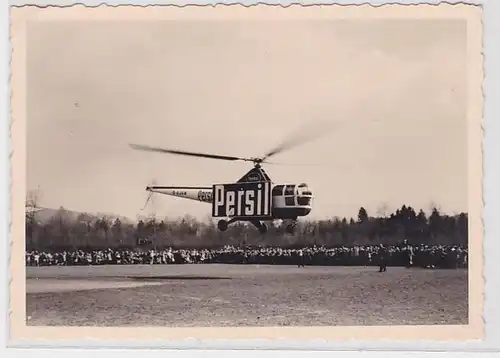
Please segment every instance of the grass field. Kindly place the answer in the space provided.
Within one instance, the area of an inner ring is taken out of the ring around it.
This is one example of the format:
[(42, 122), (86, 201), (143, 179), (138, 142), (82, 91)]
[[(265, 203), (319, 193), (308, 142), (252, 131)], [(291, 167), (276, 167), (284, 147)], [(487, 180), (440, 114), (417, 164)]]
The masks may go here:
[(378, 273), (376, 267), (309, 267), (199, 264), (201, 265), (161, 265), (77, 267), (28, 267), (26, 283), (27, 295), (26, 312), (28, 325), (111, 326), (268, 326), (437, 324), (468, 324), (467, 270), (435, 270), (390, 268), (384, 273)]

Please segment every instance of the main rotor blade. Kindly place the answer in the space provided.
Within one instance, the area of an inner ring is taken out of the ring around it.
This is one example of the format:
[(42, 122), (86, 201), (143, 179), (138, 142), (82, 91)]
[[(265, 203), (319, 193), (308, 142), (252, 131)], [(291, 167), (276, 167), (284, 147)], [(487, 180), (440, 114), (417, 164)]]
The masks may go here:
[(268, 165), (287, 166), (309, 167), (313, 167), (324, 166), (324, 164), (314, 163), (289, 163), (277, 162), (271, 161), (273, 162), (266, 161), (262, 162)]
[(283, 142), (278, 146), (268, 152), (261, 160), (266, 163), (266, 159), (286, 151), (307, 143), (320, 138), (328, 134), (333, 128), (333, 123), (323, 123), (323, 125), (315, 127), (310, 125), (300, 129)]
[(238, 160), (247, 161), (252, 161), (252, 159), (235, 157), (233, 156), (229, 156), (210, 154), (193, 152), (174, 150), (167, 149), (156, 147), (147, 146), (143, 145), (131, 144), (130, 145), (133, 149), (145, 151), (164, 153), (174, 154), (181, 155), (198, 157), (223, 160), (234, 161)]

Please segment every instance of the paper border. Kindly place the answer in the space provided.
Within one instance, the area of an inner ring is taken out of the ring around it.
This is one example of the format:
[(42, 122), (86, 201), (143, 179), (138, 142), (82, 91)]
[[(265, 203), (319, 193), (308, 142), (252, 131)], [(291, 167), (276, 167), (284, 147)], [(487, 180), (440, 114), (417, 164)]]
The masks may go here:
[[(305, 339), (309, 335), (306, 333), (314, 333), (309, 337), (316, 339), (327, 339), (331, 334), (335, 334), (336, 339), (341, 339), (345, 338), (349, 339), (356, 338), (356, 335), (350, 334), (349, 332), (352, 328), (340, 327), (336, 327), (333, 329), (339, 331), (339, 332), (332, 332), (326, 335), (322, 334), (316, 334), (319, 332), (312, 332), (319, 328), (312, 328), (308, 327), (304, 328), (295, 328), (288, 328), (284, 329), (280, 328), (274, 329), (270, 329), (269, 333), (272, 335), (265, 337), (261, 335), (255, 336), (244, 334), (239, 333), (232, 336), (234, 337), (243, 338), (267, 338), (274, 337), (278, 330), (289, 333), (293, 335), (285, 337), (290, 339), (293, 338)], [(471, 307), (477, 308), (478, 307), (482, 307), (482, 303), (478, 306), (474, 300), (473, 302), (473, 298), (477, 291), (474, 287), (475, 283), (482, 281), (482, 277), (475, 275), (476, 271), (476, 266), (479, 262), (479, 267), (482, 268), (482, 256), (480, 251), (474, 251), (479, 253), (478, 257), (472, 254), (475, 246), (473, 245), (475, 241), (471, 243), (470, 251), (471, 255), (470, 257), (471, 269), (469, 272), (471, 285), (470, 290), (473, 291), (470, 299)], [(17, 112), (13, 111), (14, 118), (17, 118), (17, 127), (13, 126), (12, 130), (13, 132), (13, 137), (12, 141), (13, 147), (15, 146), (14, 154), (12, 158), (14, 167), (18, 163), (15, 158), (19, 158), (26, 153), (21, 153), (17, 150), (19, 145), (25, 144), (17, 141), (18, 137), (14, 133), (21, 133), (23, 128), (23, 124), (21, 119), (23, 116), (22, 112)], [(394, 338), (389, 336), (385, 333), (379, 338), (390, 339), (390, 338), (397, 339), (413, 339), (418, 338), (414, 336), (410, 337), (404, 335), (415, 333), (415, 329), (422, 331), (422, 328), (418, 326), (414, 326), (409, 330), (405, 329), (408, 327), (399, 328), (401, 327), (388, 327), (389, 331), (392, 330), (399, 333), (398, 337)], [(476, 230), (481, 227), (480, 212), (479, 210), (479, 219), (476, 226), (475, 219), (472, 218), (476, 216), (476, 211), (471, 208), (470, 219), (471, 217), (471, 230), (472, 228), (471, 237), (475, 234), (480, 234), (474, 237), (483, 237), (480, 233), (481, 230)], [(12, 181), (16, 184), (13, 187), (13, 199), (15, 200), (16, 191), (20, 185), (20, 183), (24, 184), (24, 178), (20, 178), (23, 174), (14, 169)], [(437, 327), (431, 327), (425, 326), (424, 330), (429, 334), (429, 339), (438, 339), (443, 338), (440, 334), (440, 332), (433, 332), (433, 328)], [(461, 339), (461, 335), (466, 334), (467, 328), (465, 327), (455, 326), (455, 329), (458, 328), (458, 330), (453, 338), (456, 339)], [(174, 338), (176, 339), (190, 337), (202, 338), (195, 333), (203, 333), (201, 332), (193, 332), (188, 334), (190, 336), (181, 336), (168, 334), (169, 338)], [(471, 128), (474, 130), (468, 135), (472, 135), (471, 133), (475, 133), (481, 135), (480, 130), (480, 125), (474, 129), (474, 124)], [(103, 331), (99, 332), (100, 329), (90, 328), (94, 333), (93, 335), (96, 335), (95, 331), (102, 339)], [(84, 337), (88, 337), (91, 335), (86, 334), (82, 331), (83, 332), (73, 332), (78, 334), (78, 338)], [(14, 87), (13, 90), (14, 95), (13, 97), (14, 101), (17, 96), (20, 96), (18, 89)], [(475, 181), (481, 183), (481, 165), (479, 165), (478, 171), (472, 173), (479, 173), (479, 180)], [(366, 333), (370, 333), (364, 328), (354, 328), (357, 332), (365, 331)], [(15, 302), (20, 303), (19, 297), (20, 296), (16, 295), (16, 300), (12, 300), (13, 297), (11, 295), (11, 302)], [(15, 225), (15, 221), (16, 215), (13, 215), (13, 224), (12, 229), (14, 234)], [(378, 333), (387, 328), (383, 327), (385, 328), (374, 327), (374, 328)], [(134, 331), (133, 338), (138, 338), (138, 333), (137, 329), (133, 329)], [(300, 331), (299, 335), (295, 336), (292, 331), (299, 329)], [(147, 334), (148, 338), (152, 338), (150, 337), (152, 332), (145, 332), (151, 329), (147, 329), (143, 332)], [(165, 329), (168, 330), (182, 331), (186, 329), (183, 329), (171, 328), (173, 329)], [(232, 329), (228, 329), (233, 333), (236, 333), (239, 329), (230, 328)], [(14, 201), (13, 206), (13, 214), (16, 213), (15, 208), (16, 208), (15, 203), (17, 201)], [(326, 16), (325, 13), (325, 8), (321, 8), (322, 16)], [(15, 81), (21, 81), (24, 79), (20, 75)], [(479, 23), (475, 24), (478, 28), (480, 32), (481, 25), (479, 20)], [(72, 8), (60, 9), (65, 11), (77, 8), (76, 6)], [(22, 197), (20, 203), (24, 203), (24, 193), (22, 193)], [(19, 51), (16, 55), (23, 56), (23, 51)], [(165, 336), (163, 333), (168, 333), (163, 330), (162, 334), (159, 338), (164, 338)], [(476, 155), (474, 163), (481, 163), (481, 161), (478, 161)], [(321, 327), (320, 330), (324, 333), (326, 327)], [(16, 246), (16, 242), (14, 242), (13, 247), (13, 254)], [(211, 335), (210, 338), (221, 338), (221, 337)], [(22, 272), (24, 273), (24, 261), (21, 261), (23, 268)], [(481, 148), (481, 143), (479, 140), (479, 153), (481, 153), (480, 146)], [(470, 326), (474, 325), (476, 321), (472, 320)], [(474, 174), (470, 179), (473, 181), (478, 178), (474, 178)], [(13, 109), (17, 108), (15, 105), (16, 102), (13, 102)], [(248, 331), (248, 330), (252, 331), (252, 329), (242, 328), (243, 330)], [(473, 200), (478, 198), (473, 198), (472, 192), (469, 192)], [(20, 267), (14, 266), (17, 272)], [(258, 331), (262, 331), (264, 328), (257, 328)], [(15, 260), (12, 260), (12, 265), (16, 264)], [(430, 12), (425, 11), (428, 13), (424, 14), (428, 17)], [(359, 12), (359, 7), (357, 7), (355, 12)], [(12, 280), (13, 286), (16, 282), (16, 280)], [(482, 63), (482, 59), (479, 59), (478, 63)], [(20, 207), (24, 213), (24, 206)], [(22, 335), (26, 338), (32, 338), (25, 335)], [(482, 202), (481, 200), (479, 207), (482, 207)], [(210, 332), (214, 330), (213, 328), (209, 328)], [(469, 157), (474, 156), (474, 155), (469, 153)], [(116, 332), (118, 330), (114, 328), (112, 330)], [(153, 331), (159, 331), (156, 327)], [(480, 338), (481, 334), (479, 336), (475, 336), (475, 338)], [(153, 339), (157, 337), (157, 335), (153, 335)], [(199, 7), (196, 9), (207, 9)], [(48, 18), (41, 16), (44, 20)], [(119, 9), (125, 9), (127, 8), (121, 7)], [(260, 7), (255, 7), (252, 9), (257, 9)], [(209, 336), (204, 336), (204, 338), (209, 338)], [(23, 277), (23, 286), (24, 284), (24, 274)], [(14, 54), (13, 56), (14, 60), (16, 58)], [(25, 301), (23, 298), (23, 307)], [(482, 327), (482, 318), (480, 324)], [(66, 331), (69, 329), (65, 328), (63, 329)], [(305, 332), (304, 330), (309, 330), (309, 332)], [(419, 336), (420, 339), (425, 337)], [(307, 9), (315, 9), (311, 7)], [(478, 190), (477, 186), (474, 190)], [(336, 334), (336, 333), (340, 333), (340, 336)], [(38, 335), (39, 339), (42, 336)], [(372, 6), (366, 5), (370, 8)], [(13, 290), (14, 293), (18, 291)], [(481, 302), (482, 300), (482, 293), (481, 295)], [(189, 332), (182, 332), (187, 334)], [(230, 338), (225, 336), (223, 338)], [(272, 8), (275, 9), (281, 9), (279, 8)], [(211, 6), (209, 9), (213, 9)], [(293, 9), (292, 7), (287, 9)], [(377, 9), (381, 11), (381, 8)], [(305, 9), (299, 9), (302, 11)], [(235, 16), (232, 13), (231, 16)], [(300, 13), (298, 16), (302, 16)], [(378, 17), (378, 14), (374, 15)], [(100, 15), (96, 16), (100, 18)], [(12, 34), (15, 34), (14, 30)], [(481, 111), (481, 106), (479, 106), (479, 107)], [(477, 142), (471, 142), (475, 144)], [(479, 190), (481, 189), (479, 184)], [(479, 278), (479, 281), (475, 280)], [(33, 328), (32, 326), (27, 328)], [(47, 330), (44, 327), (43, 330)], [(370, 330), (374, 330), (371, 327)], [(119, 332), (122, 329), (118, 329)], [(187, 329), (187, 330), (191, 331), (191, 329)], [(109, 8), (103, 8), (106, 9), (111, 9)], [(101, 9), (95, 9), (98, 10), (103, 10)], [(158, 10), (156, 13), (159, 14)], [(14, 69), (12, 70), (17, 73)], [(60, 329), (55, 328), (59, 331)], [(153, 9), (152, 7), (148, 9)], [(157, 16), (156, 14), (152, 16)], [(16, 62), (20, 59), (18, 58)], [(20, 206), (18, 202), (18, 207)], [(479, 273), (481, 270), (479, 268)], [(173, 332), (168, 332), (169, 334)], [(390, 331), (386, 333), (391, 333)], [(471, 336), (467, 338), (472, 338)], [(17, 128), (17, 132), (15, 128)], [(473, 215), (471, 215), (473, 211)], [(22, 226), (24, 226), (21, 222)], [(62, 15), (65, 16), (65, 14)], [(16, 51), (16, 49), (13, 50)], [(14, 81), (14, 75), (13, 78)], [(470, 163), (473, 164), (473, 162)], [(24, 321), (24, 315), (23, 318)], [(477, 331), (474, 332), (477, 333)]]

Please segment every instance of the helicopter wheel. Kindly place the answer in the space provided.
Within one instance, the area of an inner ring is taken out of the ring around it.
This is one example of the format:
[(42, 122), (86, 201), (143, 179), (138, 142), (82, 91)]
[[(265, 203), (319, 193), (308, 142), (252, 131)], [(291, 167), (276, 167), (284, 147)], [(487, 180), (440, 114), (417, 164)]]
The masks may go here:
[(297, 222), (297, 221), (296, 217), (295, 220), (294, 218), (290, 224), (286, 226), (286, 232), (290, 234), (293, 234), (295, 231), (296, 226)]
[(261, 234), (265, 234), (266, 233), (268, 228), (266, 224), (265, 223), (261, 223), (261, 225), (259, 227), (259, 231)]
[(289, 224), (291, 225), (287, 225), (286, 230), (287, 233), (292, 234), (293, 234), (295, 230), (295, 225), (293, 224)]
[(228, 223), (227, 221), (222, 219), (223, 220), (219, 220), (217, 225), (219, 230), (222, 232), (226, 231), (228, 227)]

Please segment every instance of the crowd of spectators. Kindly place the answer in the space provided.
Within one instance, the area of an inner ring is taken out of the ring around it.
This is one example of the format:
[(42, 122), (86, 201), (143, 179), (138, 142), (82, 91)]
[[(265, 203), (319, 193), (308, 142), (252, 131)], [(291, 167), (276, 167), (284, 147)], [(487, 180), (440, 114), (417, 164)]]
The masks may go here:
[[(176, 249), (172, 248), (154, 249), (104, 249), (41, 251), (35, 250), (26, 252), (26, 266), (33, 266), (116, 265), (159, 264), (207, 264), (211, 263), (230, 264), (295, 265), (301, 262), (307, 265), (340, 266), (367, 266), (378, 265), (378, 259), (381, 245), (364, 245), (362, 246), (342, 246), (331, 248), (319, 246), (296, 248), (262, 247), (241, 247), (227, 246), (215, 249)], [(386, 257), (387, 266), (419, 267), (424, 268), (445, 268), (450, 269), (467, 268), (468, 252), (466, 248), (459, 246), (431, 245), (404, 245), (383, 246)]]

